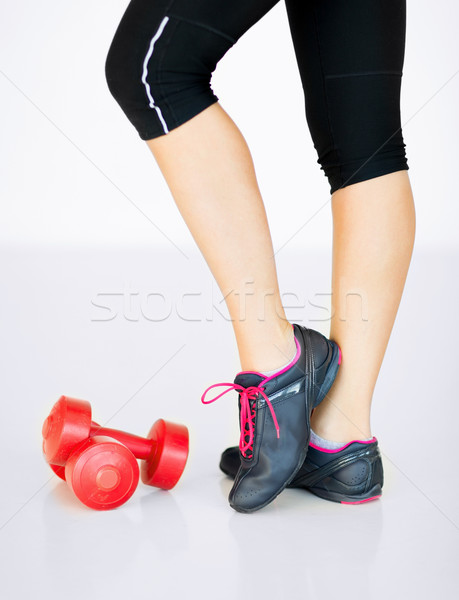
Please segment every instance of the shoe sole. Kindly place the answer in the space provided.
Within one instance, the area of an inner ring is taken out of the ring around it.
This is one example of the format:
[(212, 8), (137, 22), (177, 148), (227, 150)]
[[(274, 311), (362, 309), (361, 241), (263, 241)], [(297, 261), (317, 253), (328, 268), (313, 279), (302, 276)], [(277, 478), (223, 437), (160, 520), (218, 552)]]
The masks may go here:
[[(341, 361), (341, 351), (339, 347), (335, 342), (328, 340), (328, 343), (332, 345), (332, 357), (323, 382), (319, 390), (318, 400), (313, 404), (313, 408), (319, 405), (330, 389), (336, 377)], [(272, 502), (293, 480), (305, 461), (307, 455), (309, 444), (309, 436), (308, 438), (305, 450), (302, 454), (301, 458), (290, 478), (289, 478), (279, 490), (263, 504), (250, 509), (243, 509), (230, 502), (231, 507), (238, 512), (243, 513), (252, 513), (263, 508)]]
[[(323, 499), (347, 505), (357, 505), (379, 499), (382, 495), (382, 490), (380, 485), (378, 484), (371, 489), (368, 493), (361, 495), (344, 495), (336, 492), (332, 493), (325, 490), (310, 488), (306, 486), (295, 488), (298, 489), (303, 489)], [(220, 470), (229, 477), (233, 478), (233, 474), (223, 468), (220, 463)]]
[(381, 497), (382, 493), (382, 489), (380, 484), (377, 484), (367, 492), (359, 495), (348, 495), (330, 491), (325, 489), (306, 487), (304, 489), (321, 498), (334, 502), (350, 505), (356, 505), (375, 500)]

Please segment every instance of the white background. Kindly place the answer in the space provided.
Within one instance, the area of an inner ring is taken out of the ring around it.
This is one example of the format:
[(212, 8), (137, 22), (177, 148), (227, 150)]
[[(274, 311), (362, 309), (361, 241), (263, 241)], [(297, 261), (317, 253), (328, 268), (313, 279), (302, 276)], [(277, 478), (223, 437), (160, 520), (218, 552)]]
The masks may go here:
[[(84, 599), (164, 598), (314, 600), (369, 598), (456, 598), (459, 515), (457, 465), (457, 279), (459, 53), (457, 40), (458, 6), (456, 1), (409, 0), (407, 44), (402, 91), (402, 122), (417, 210), (417, 241), (407, 285), (374, 395), (372, 427), (383, 452), (385, 481), (383, 499), (357, 507), (346, 507), (318, 499), (303, 490), (286, 490), (271, 505), (251, 516), (233, 512), (226, 501), (232, 483), (218, 471), (220, 450), (238, 441), (236, 397), (228, 395), (209, 407), (199, 403), (203, 390), (213, 383), (232, 380), (239, 367), (234, 339), (219, 293), (176, 208), (154, 159), (109, 93), (104, 76), (105, 56), (127, 0), (26, 0), (14, 3), (2, 1), (0, 11), (1, 178), (0, 183), (0, 458), (2, 477), (0, 500), (0, 592), (5, 599), (53, 598)], [(251, 148), (272, 231), (282, 292), (297, 295), (285, 297), (288, 318), (327, 333), (331, 230), (329, 184), (320, 169), (305, 120), (302, 91), (283, 3), (279, 4), (233, 46), (219, 65), (211, 83), (222, 105), (240, 127)], [(95, 421), (142, 435), (158, 417), (186, 423), (190, 430), (190, 458), (180, 483), (168, 494), (140, 485), (131, 499), (119, 509), (102, 513), (85, 508), (50, 471), (41, 454), (41, 424), (60, 394), (91, 400)], [(150, 293), (162, 293), (171, 312), (149, 301)]]

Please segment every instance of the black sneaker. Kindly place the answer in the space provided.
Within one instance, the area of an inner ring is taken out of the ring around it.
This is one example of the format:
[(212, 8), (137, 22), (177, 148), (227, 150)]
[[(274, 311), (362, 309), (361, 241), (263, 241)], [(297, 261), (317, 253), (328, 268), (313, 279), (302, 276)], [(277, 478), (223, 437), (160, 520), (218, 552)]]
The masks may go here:
[[(311, 443), (304, 463), (288, 487), (293, 488), (303, 488), (322, 498), (344, 504), (358, 504), (376, 499), (381, 496), (384, 479), (382, 463), (377, 438), (367, 441), (353, 441), (336, 450), (325, 450)], [(220, 469), (227, 475), (234, 479), (240, 466), (239, 449), (235, 447), (230, 447), (221, 454)]]
[[(293, 479), (305, 460), (310, 438), (310, 418), (313, 408), (320, 403), (331, 388), (341, 362), (341, 353), (337, 344), (316, 331), (293, 323), (297, 352), (292, 362), (283, 369), (268, 377), (260, 373), (249, 371), (237, 373), (233, 383), (214, 384), (205, 391), (201, 399), (203, 403), (212, 402), (233, 388), (239, 392), (240, 435), (239, 450), (239, 464), (233, 487), (229, 495), (229, 504), (238, 512), (252, 512), (269, 504)], [(204, 401), (205, 395), (212, 387), (227, 386), (226, 390), (210, 401)]]

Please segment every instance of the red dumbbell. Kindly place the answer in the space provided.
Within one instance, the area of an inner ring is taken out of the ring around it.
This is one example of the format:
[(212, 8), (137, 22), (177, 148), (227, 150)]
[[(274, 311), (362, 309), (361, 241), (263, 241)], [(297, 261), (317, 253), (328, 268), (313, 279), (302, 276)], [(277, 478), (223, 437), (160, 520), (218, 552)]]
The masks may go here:
[[(65, 463), (64, 465), (60, 465), (49, 463), (50, 468), (52, 469), (54, 473), (64, 481), (66, 481), (65, 472)], [(47, 428), (47, 425), (46, 423), (47, 419), (46, 419), (43, 425), (42, 432), (42, 434), (45, 429), (45, 424)], [(44, 448), (45, 440), (43, 440), (43, 451), (46, 458), (46, 454)], [(94, 422), (91, 423), (93, 423), (99, 427), (101, 427), (100, 425)]]
[(66, 462), (65, 469), (65, 476), (67, 483), (79, 500), (89, 507), (100, 510), (113, 509), (125, 503), (132, 495), (137, 487), (139, 479), (139, 466), (135, 456), (125, 445), (112, 438), (104, 436), (95, 436), (88, 438), (76, 446)]
[(185, 467), (188, 454), (188, 431), (185, 426), (161, 420), (156, 421), (145, 438), (112, 429), (102, 427), (91, 421), (91, 406), (88, 402), (62, 396), (52, 409), (43, 426), (43, 451), (46, 459), (55, 473), (67, 482), (81, 501), (91, 507), (101, 509), (113, 508), (125, 502), (131, 496), (137, 485), (139, 473), (135, 457), (143, 460), (141, 472), (142, 481), (146, 484), (170, 490), (178, 481)]

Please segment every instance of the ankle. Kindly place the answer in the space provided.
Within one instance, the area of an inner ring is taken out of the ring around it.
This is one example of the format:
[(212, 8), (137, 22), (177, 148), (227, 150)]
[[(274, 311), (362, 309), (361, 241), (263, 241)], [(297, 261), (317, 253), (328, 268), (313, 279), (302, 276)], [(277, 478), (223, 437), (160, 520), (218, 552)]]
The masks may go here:
[(295, 339), (294, 330), (292, 324), (287, 321), (284, 321), (281, 327), (281, 332), (277, 346), (279, 351), (283, 358), (283, 362), (290, 361), (294, 358), (297, 352), (297, 345)]
[(364, 440), (372, 438), (369, 415), (357, 415), (355, 414), (349, 415), (342, 413), (338, 415), (322, 415), (315, 409), (311, 419), (311, 428), (316, 435), (324, 439), (342, 444), (348, 443), (354, 440)]
[(239, 352), (242, 371), (255, 371), (263, 373), (274, 372), (281, 369), (291, 362), (296, 355), (297, 349), (292, 325), (288, 322), (284, 322), (279, 329), (273, 329), (268, 332), (266, 336), (259, 336), (255, 338), (256, 344), (253, 343), (254, 339), (250, 340), (250, 347), (245, 344)]
[(264, 375), (268, 377), (270, 377), (280, 372), (285, 370), (290, 367), (291, 364), (294, 360), (297, 354), (297, 349), (295, 343), (295, 348), (290, 357), (285, 363), (277, 366), (273, 369), (269, 370), (264, 369), (259, 371)]

